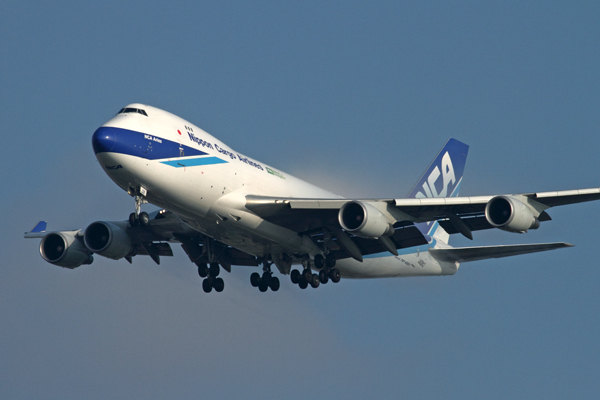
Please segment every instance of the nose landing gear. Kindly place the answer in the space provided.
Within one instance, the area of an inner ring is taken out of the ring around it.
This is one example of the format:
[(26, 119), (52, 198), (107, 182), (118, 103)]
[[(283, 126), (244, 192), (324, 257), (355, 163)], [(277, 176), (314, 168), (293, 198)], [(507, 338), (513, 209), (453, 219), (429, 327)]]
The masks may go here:
[(138, 187), (136, 188), (130, 188), (129, 193), (134, 195), (135, 203), (135, 212), (129, 215), (129, 223), (131, 227), (140, 226), (148, 226), (150, 219), (148, 213), (145, 212), (141, 212), (141, 205), (147, 203), (145, 197), (147, 193), (146, 189), (142, 187)]

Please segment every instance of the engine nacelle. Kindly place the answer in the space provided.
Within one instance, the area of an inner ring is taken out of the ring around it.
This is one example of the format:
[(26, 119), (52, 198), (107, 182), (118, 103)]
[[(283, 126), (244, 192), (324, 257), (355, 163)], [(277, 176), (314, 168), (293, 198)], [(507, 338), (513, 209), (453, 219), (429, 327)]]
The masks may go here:
[(500, 229), (512, 232), (523, 233), (530, 229), (537, 229), (539, 226), (539, 221), (528, 206), (515, 198), (510, 196), (498, 196), (491, 199), (486, 206), (485, 211), (485, 215), (488, 222), (493, 226)]
[(393, 227), (379, 210), (367, 203), (356, 201), (349, 201), (342, 206), (339, 212), (338, 217), (339, 222), (343, 229), (355, 235), (371, 239), (379, 238), (379, 237), (393, 234)]
[(70, 233), (64, 232), (53, 232), (44, 236), (41, 241), (39, 250), (41, 255), (44, 260), (52, 264), (66, 268), (74, 269), (84, 264), (90, 264), (94, 261), (92, 255), (82, 242)]
[(91, 224), (86, 228), (84, 235), (84, 242), (88, 249), (93, 252), (108, 258), (115, 259), (120, 259), (133, 253), (134, 248), (132, 244), (131, 239), (124, 229), (111, 222), (98, 221)]

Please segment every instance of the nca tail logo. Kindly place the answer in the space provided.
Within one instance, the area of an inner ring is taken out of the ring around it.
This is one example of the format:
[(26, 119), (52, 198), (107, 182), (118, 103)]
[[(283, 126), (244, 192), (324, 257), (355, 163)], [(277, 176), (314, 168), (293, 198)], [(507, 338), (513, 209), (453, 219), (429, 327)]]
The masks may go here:
[[(427, 198), (448, 197), (448, 194), (452, 195), (456, 183), (456, 179), (451, 159), (449, 154), (447, 151), (443, 156), (441, 162), (441, 172), (438, 166), (433, 169), (427, 178), (423, 183), (422, 186), (423, 191), (419, 191), (415, 196), (417, 198)], [(438, 187), (441, 189), (438, 191)]]

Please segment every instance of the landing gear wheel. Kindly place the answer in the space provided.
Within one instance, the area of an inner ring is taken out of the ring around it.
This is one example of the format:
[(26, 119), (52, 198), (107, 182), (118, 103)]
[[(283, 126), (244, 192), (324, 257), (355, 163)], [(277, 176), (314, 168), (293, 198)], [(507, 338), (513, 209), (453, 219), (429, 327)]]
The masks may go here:
[(307, 268), (308, 269), (304, 269), (303, 273), (302, 271), (302, 275), (303, 279), (307, 282), (310, 282), (312, 278), (312, 274), (311, 270)]
[(203, 278), (207, 277), (208, 273), (208, 267), (205, 265), (207, 264), (202, 264), (198, 265), (198, 272), (199, 276)]
[(218, 263), (211, 263), (210, 266), (210, 274), (213, 278), (214, 277), (218, 276), (220, 271), (220, 267)]
[(336, 259), (332, 254), (328, 254), (326, 257), (325, 262), (327, 268), (333, 268), (336, 264)]
[(138, 225), (138, 220), (135, 213), (131, 213), (129, 216), (129, 223), (131, 227), (134, 227)]
[(264, 281), (262, 279), (258, 286), (260, 292), (265, 292), (267, 291), (269, 287), (267, 283)]
[(269, 285), (272, 278), (271, 273), (266, 271), (262, 274), (261, 281), (266, 282), (267, 285)]
[(322, 284), (326, 284), (328, 282), (329, 278), (327, 272), (328, 271), (322, 270), (319, 273), (319, 279)]
[(317, 274), (312, 274), (312, 277), (310, 283), (313, 288), (318, 288), (320, 284), (319, 278)]
[(340, 281), (341, 277), (339, 270), (337, 268), (333, 268), (330, 272), (330, 274), (329, 275), (332, 281), (332, 282), (337, 283)]
[(306, 289), (308, 286), (308, 284), (306, 280), (302, 279), (298, 282), (298, 286), (302, 289)]
[(280, 282), (278, 278), (277, 277), (273, 277), (270, 282), (269, 285), (269, 286), (273, 292), (275, 292), (279, 290), (280, 286)]
[(148, 226), (149, 222), (150, 222), (150, 218), (147, 212), (141, 212), (138, 217), (139, 222), (141, 226)]
[(319, 254), (317, 254), (314, 258), (314, 264), (317, 269), (319, 269), (323, 268), (325, 264), (325, 260), (323, 256)]
[(251, 285), (254, 287), (258, 287), (260, 283), (260, 275), (257, 273), (255, 272), (251, 274), (250, 279)]
[(301, 272), (296, 269), (292, 270), (290, 275), (292, 283), (297, 284), (299, 283), (301, 275), (300, 273)]
[(210, 279), (206, 278), (208, 279), (204, 279), (202, 285), (203, 289), (205, 292), (206, 293), (210, 293), (212, 290), (212, 285)]
[(213, 286), (216, 292), (222, 292), (224, 288), (224, 282), (222, 278), (216, 278), (214, 281), (212, 286)]

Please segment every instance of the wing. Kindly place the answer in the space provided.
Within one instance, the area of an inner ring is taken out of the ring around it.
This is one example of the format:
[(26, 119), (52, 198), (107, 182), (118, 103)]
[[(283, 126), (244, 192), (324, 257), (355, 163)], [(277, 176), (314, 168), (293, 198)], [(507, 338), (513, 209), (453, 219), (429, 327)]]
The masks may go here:
[[(343, 229), (338, 218), (340, 209), (351, 200), (345, 199), (308, 199), (267, 197), (248, 195), (246, 199), (246, 208), (268, 221), (308, 236), (322, 248), (329, 248), (335, 255), (337, 259), (352, 257), (358, 260), (362, 260), (362, 256), (387, 251), (394, 253), (396, 249), (406, 248), (429, 243), (429, 241), (411, 221), (394, 221), (393, 232), (391, 229), (386, 237), (379, 240), (354, 234)], [(388, 203), (384, 200), (379, 201), (369, 200), (371, 202), (377, 202), (379, 207), (385, 207)]]
[[(373, 241), (369, 247), (364, 240), (373, 239), (389, 236), (395, 248), (409, 247), (423, 242), (427, 243), (429, 238), (418, 234), (414, 224), (436, 220), (449, 234), (460, 233), (472, 239), (471, 232), (484, 229), (497, 228), (514, 232), (524, 232), (538, 227), (540, 223), (551, 219), (545, 210), (551, 207), (595, 200), (600, 199), (600, 188), (586, 189), (493, 196), (394, 199), (311, 199), (246, 196), (246, 208), (268, 221), (311, 236), (325, 228), (331, 231), (336, 230), (348, 233), (364, 255), (379, 251), (384, 245)], [(358, 220), (363, 223), (352, 226), (344, 222)], [(345, 253), (352, 253), (346, 249)]]
[(130, 229), (129, 235), (137, 247), (137, 255), (150, 255), (158, 264), (160, 256), (173, 256), (169, 243), (180, 243), (190, 260), (198, 265), (209, 264), (209, 253), (212, 253), (224, 269), (231, 273), (231, 265), (250, 266), (259, 266), (258, 259), (254, 256), (215, 240), (193, 229), (174, 213), (164, 210), (152, 214), (148, 226), (144, 227), (138, 226)]
[(574, 246), (573, 245), (559, 242), (559, 243), (526, 244), (516, 245), (483, 246), (475, 247), (456, 248), (444, 249), (429, 249), (430, 254), (440, 261), (455, 262), (465, 262), (476, 261), (493, 258), (500, 258), (545, 251)]
[(425, 221), (438, 220), (449, 214), (455, 214), (461, 216), (461, 218), (470, 216), (475, 217), (484, 215), (485, 209), (489, 202), (496, 198), (508, 198), (515, 199), (530, 206), (541, 214), (544, 210), (556, 206), (565, 205), (596, 200), (600, 199), (600, 188), (559, 191), (534, 193), (511, 195), (466, 197), (429, 198), (413, 199), (397, 199), (393, 200), (395, 206), (400, 210), (416, 219)]
[[(266, 197), (250, 195), (246, 197), (246, 207), (259, 215), (266, 217), (274, 217), (284, 214), (286, 210), (311, 210), (313, 215), (316, 211), (320, 211), (320, 215), (324, 215), (326, 210), (334, 211), (333, 215), (337, 217), (337, 211), (345, 204), (350, 201), (358, 201), (370, 203), (383, 203), (387, 205), (392, 205), (400, 212), (406, 215), (405, 219), (414, 222), (423, 222), (445, 218), (446, 214), (453, 213), (462, 217), (473, 216), (482, 216), (489, 201), (495, 198), (504, 196), (528, 199), (527, 202), (538, 203), (542, 206), (542, 210), (552, 207), (596, 200), (600, 199), (600, 188), (583, 189), (522, 194), (469, 197), (406, 198), (394, 199), (310, 199)], [(310, 217), (309, 213), (305, 214)]]
[[(227, 270), (231, 272), (231, 265), (242, 265), (255, 266), (259, 265), (256, 257), (210, 238), (192, 228), (174, 213), (164, 210), (151, 213), (148, 224), (144, 226), (131, 226), (128, 221), (98, 221), (93, 223), (86, 229), (46, 232), (46, 221), (41, 221), (29, 232), (25, 232), (25, 238), (41, 238), (40, 253), (46, 261), (59, 266), (72, 269), (93, 262), (93, 253), (113, 259), (124, 258), (131, 263), (135, 255), (149, 255), (158, 265), (162, 256), (173, 256), (171, 243), (180, 243), (192, 262), (200, 265), (209, 263), (209, 253)], [(84, 232), (90, 229), (96, 230), (99, 234), (96, 240), (92, 240), (90, 247), (84, 243)]]

